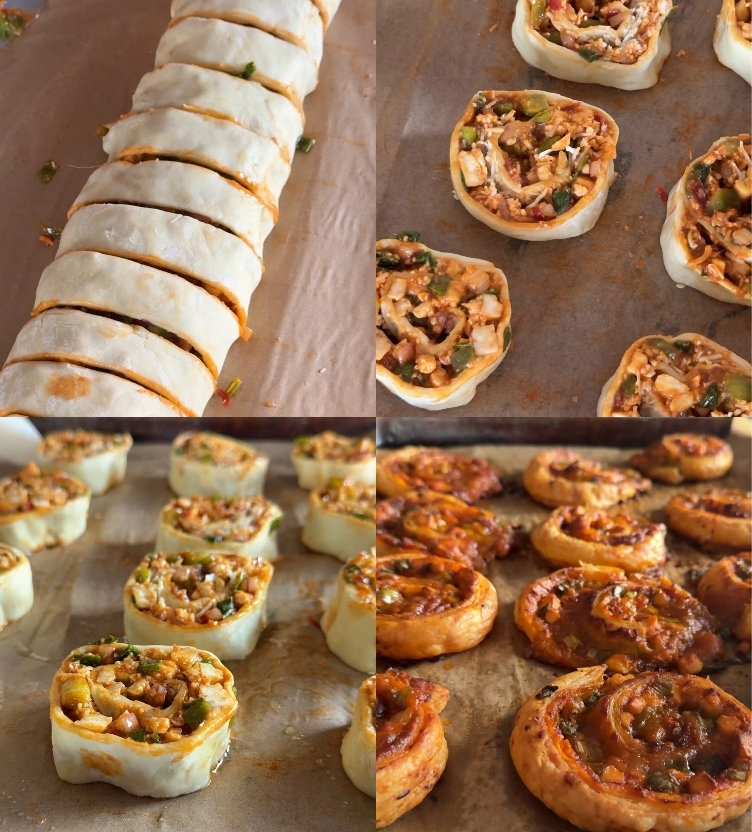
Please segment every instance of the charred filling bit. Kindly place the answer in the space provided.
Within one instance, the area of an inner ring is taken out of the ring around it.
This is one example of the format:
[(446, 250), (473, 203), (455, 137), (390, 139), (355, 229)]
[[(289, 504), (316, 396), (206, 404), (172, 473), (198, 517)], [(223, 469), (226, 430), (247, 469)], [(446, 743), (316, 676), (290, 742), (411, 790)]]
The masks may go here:
[(659, 448), (664, 444), (677, 455), (682, 454), (697, 457), (710, 457), (719, 455), (729, 446), (722, 440), (713, 436), (693, 435), (687, 434), (664, 439), (662, 443), (658, 443), (650, 448)]
[(586, 482), (619, 485), (628, 483), (634, 485), (638, 492), (643, 492), (649, 490), (650, 482), (639, 476), (637, 472), (630, 469), (619, 469), (603, 465), (597, 461), (585, 460), (554, 462), (550, 464), (550, 472), (555, 476), (574, 482)]
[(508, 221), (528, 223), (547, 222), (572, 209), (593, 190), (615, 156), (615, 139), (612, 128), (601, 113), (579, 102), (564, 104), (550, 100), (542, 93), (494, 93), (479, 93), (475, 100), (475, 114), (461, 129), (459, 159), (464, 184), (469, 194), (491, 212)]
[(87, 494), (88, 490), (84, 484), (62, 472), (42, 473), (36, 463), (30, 463), (17, 474), (0, 480), (0, 515), (6, 515), (60, 507), (76, 497)]
[(362, 462), (375, 457), (375, 443), (370, 437), (346, 437), (330, 431), (315, 435), (298, 437), (295, 441), (294, 455), (322, 461), (336, 461), (348, 463)]
[(375, 589), (376, 585), (376, 559), (374, 554), (364, 551), (347, 562), (342, 571), (344, 581), (354, 587), (360, 599), (374, 609), (376, 605)]
[(411, 745), (417, 736), (422, 722), (421, 706), (425, 707), (430, 702), (433, 685), (428, 681), (411, 677), (405, 673), (391, 670), (384, 674), (376, 674), (376, 698), (373, 708), (373, 721), (376, 731), (376, 753), (377, 761), (402, 751)]
[(375, 522), (376, 491), (375, 486), (354, 482), (346, 478), (332, 477), (328, 482), (324, 491), (318, 493), (321, 506), (327, 511), (348, 516), (371, 523)]
[[(752, 291), (752, 265), (743, 258), (724, 247), (704, 226), (690, 218), (682, 228), (690, 258), (687, 265), (703, 276), (717, 283), (730, 283), (744, 296), (749, 296)], [(739, 228), (735, 232), (737, 239), (744, 239), (746, 228)]]
[(748, 584), (752, 582), (752, 556), (748, 553), (745, 555), (732, 556), (731, 560), (734, 574), (739, 580)]
[(448, 453), (439, 449), (424, 449), (408, 457), (395, 457), (385, 463), (392, 475), (399, 479), (401, 484), (411, 490), (426, 489), (439, 493), (450, 494), (460, 500), (472, 503), (482, 498), (492, 496), (501, 492), (502, 487), (497, 474), (491, 465), (483, 459)]
[(660, 30), (672, 11), (672, 0), (573, 0), (531, 0), (531, 21), (533, 28), (553, 44), (575, 51), (587, 62), (592, 62), (600, 59), (622, 64), (633, 64), (646, 52), (651, 38)]
[(383, 560), (378, 563), (376, 579), (377, 613), (385, 615), (419, 616), (424, 615), (435, 615), (462, 605), (472, 597), (477, 581), (474, 570), (440, 558), (419, 557)]
[(418, 387), (435, 388), (445, 386), (464, 372), (480, 365), (485, 357), (499, 355), (508, 347), (511, 339), (511, 328), (497, 332), (501, 320), (507, 313), (503, 280), (499, 274), (471, 263), (466, 264), (447, 258), (436, 259), (431, 251), (418, 243), (403, 242), (377, 250), (377, 300), (376, 361), (403, 381)]
[(275, 504), (260, 496), (228, 498), (192, 496), (174, 499), (164, 508), (162, 522), (178, 530), (211, 543), (230, 541), (234, 543), (245, 543), (256, 537), (266, 524), (270, 523), (269, 532), (275, 531), (281, 523), (283, 518)]
[(126, 447), (129, 437), (125, 434), (106, 434), (75, 429), (56, 432), (47, 435), (41, 444), (39, 450), (41, 454), (47, 457), (62, 461), (76, 461)]
[(174, 453), (191, 461), (222, 467), (253, 463), (258, 459), (258, 455), (250, 448), (242, 443), (208, 433), (197, 432), (183, 434), (177, 437), (174, 443)]
[(0, 544), (0, 572), (8, 571), (18, 565), (19, 561), (19, 558), (11, 548)]
[(752, 493), (734, 489), (714, 489), (698, 498), (688, 498), (688, 505), (699, 510), (732, 518), (745, 519), (752, 519)]
[(560, 529), (567, 535), (582, 540), (612, 546), (626, 545), (633, 546), (644, 541), (658, 530), (658, 526), (642, 518), (624, 514), (612, 516), (604, 511), (588, 510), (578, 506), (564, 508), (559, 516)]
[(752, 24), (751, 20), (752, 14), (752, 0), (737, 0), (734, 7), (737, 29), (741, 36), (748, 41), (752, 41)]
[(250, 607), (262, 596), (270, 580), (270, 565), (260, 559), (231, 554), (210, 554), (202, 552), (187, 552), (180, 554), (161, 554), (147, 555), (135, 572), (135, 581), (130, 588), (132, 602), (139, 611), (171, 624), (215, 626), (225, 619)]
[(176, 742), (193, 733), (208, 719), (217, 716), (220, 711), (234, 704), (234, 697), (223, 687), (230, 675), (209, 657), (192, 648), (182, 647), (141, 649), (129, 644), (118, 643), (113, 636), (87, 647), (83, 652), (70, 654), (58, 675), (61, 707), (65, 715), (80, 727), (98, 733), (109, 733), (138, 742), (153, 744)]

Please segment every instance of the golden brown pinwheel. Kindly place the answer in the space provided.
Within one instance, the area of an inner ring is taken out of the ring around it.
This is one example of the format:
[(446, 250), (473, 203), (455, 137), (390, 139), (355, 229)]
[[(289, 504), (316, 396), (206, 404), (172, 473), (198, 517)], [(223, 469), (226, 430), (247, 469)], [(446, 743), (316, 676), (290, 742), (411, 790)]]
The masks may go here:
[(749, 653), (752, 636), (752, 553), (746, 552), (725, 557), (713, 565), (700, 581), (697, 587), (697, 596), (719, 620), (724, 625), (730, 628), (739, 642), (742, 652)]
[(605, 663), (610, 671), (621, 673), (675, 668), (684, 673), (699, 673), (704, 667), (720, 662), (723, 655), (723, 642), (717, 632), (717, 622), (701, 602), (665, 577), (653, 579), (638, 574), (629, 576), (619, 568), (584, 565), (562, 569), (532, 583), (518, 597), (515, 608), (515, 623), (530, 639), (532, 653), (538, 660), (561, 666), (576, 668)]
[(690, 493), (675, 495), (669, 502), (666, 508), (669, 528), (693, 540), (705, 549), (711, 550), (728, 548), (740, 550), (748, 549), (752, 541), (752, 492), (745, 492), (739, 489), (713, 489), (703, 495)]
[(752, 755), (752, 716), (749, 709), (707, 679), (653, 671), (632, 676), (614, 675), (607, 679), (605, 665), (577, 670), (554, 680), (527, 699), (518, 712), (511, 736), (510, 751), (516, 769), (529, 790), (559, 816), (588, 832), (704, 832), (740, 815), (751, 805), (750, 766)]
[(700, 481), (716, 479), (725, 475), (730, 469), (733, 463), (733, 453), (729, 444), (715, 436), (684, 433), (664, 436), (630, 459), (630, 464), (650, 479), (674, 485), (687, 481)]

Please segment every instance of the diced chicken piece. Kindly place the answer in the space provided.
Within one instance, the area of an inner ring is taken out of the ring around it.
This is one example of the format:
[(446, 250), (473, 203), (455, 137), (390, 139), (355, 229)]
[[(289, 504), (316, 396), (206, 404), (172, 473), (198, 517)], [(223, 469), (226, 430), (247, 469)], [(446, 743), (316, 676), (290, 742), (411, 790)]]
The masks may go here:
[(434, 356), (429, 354), (425, 354), (420, 356), (419, 356), (416, 362), (416, 370), (421, 373), (428, 375), (432, 373), (437, 368), (437, 362)]
[(460, 151), (459, 156), (459, 161), (465, 184), (469, 187), (479, 186), (485, 184), (487, 176), (487, 171), (484, 158), (480, 149), (476, 148), (470, 151)]
[(687, 385), (667, 374), (659, 374), (655, 380), (654, 385), (656, 390), (668, 401), (669, 407), (672, 413), (680, 413), (692, 407), (696, 399)]
[(498, 352), (499, 347), (495, 327), (491, 324), (477, 327), (471, 333), (470, 338), (474, 351), (477, 356), (489, 355)]
[(399, 277), (395, 277), (392, 282), (390, 289), (388, 293), (388, 297), (395, 301), (402, 299), (405, 296), (407, 284), (406, 278)]
[(482, 295), (482, 303), (481, 314), (489, 319), (496, 319), (500, 318), (503, 312), (503, 307), (496, 296), (496, 295), (489, 293)]

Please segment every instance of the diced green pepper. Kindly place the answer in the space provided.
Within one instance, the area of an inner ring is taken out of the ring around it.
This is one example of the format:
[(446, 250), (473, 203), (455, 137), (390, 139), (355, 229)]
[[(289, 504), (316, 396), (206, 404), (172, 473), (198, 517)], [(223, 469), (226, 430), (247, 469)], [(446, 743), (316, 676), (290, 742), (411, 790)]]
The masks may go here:
[(305, 153), (309, 153), (311, 149), (312, 149), (316, 142), (315, 138), (304, 136), (300, 136), (296, 143), (296, 150)]
[(661, 337), (654, 338), (650, 338), (647, 342), (650, 346), (659, 350), (668, 356), (671, 360), (675, 360), (678, 358), (680, 350), (672, 343)]
[(595, 690), (587, 697), (582, 701), (586, 708), (592, 707), (603, 695), (601, 691)]
[(531, 25), (536, 29), (540, 27), (544, 19), (547, 4), (547, 0), (534, 0), (531, 9)]
[(386, 251), (378, 251), (376, 255), (377, 267), (382, 269), (393, 270), (398, 268), (401, 263), (400, 258), (396, 254)]
[(578, 735), (579, 731), (577, 725), (573, 722), (569, 722), (562, 720), (559, 724), (559, 729), (562, 734), (566, 737), (574, 737)]
[(475, 353), (471, 344), (463, 344), (456, 347), (451, 358), (451, 364), (456, 373), (460, 374), (475, 357)]
[(207, 565), (211, 563), (213, 555), (205, 552), (187, 552), (182, 555), (182, 562), (187, 565)]
[(552, 146), (562, 137), (555, 135), (550, 137), (545, 140), (537, 147), (535, 152), (539, 154), (543, 152), (552, 148)]
[(553, 115), (553, 111), (549, 108), (548, 108), (537, 113), (533, 116), (532, 121), (537, 124), (547, 123), (552, 120)]
[(445, 296), (452, 282), (449, 276), (440, 274), (435, 276), (429, 283), (427, 286), (428, 290), (434, 294), (440, 296)]
[(510, 112), (515, 109), (514, 104), (508, 101), (498, 102), (494, 105), (493, 110), (496, 115), (500, 117)]
[(244, 70), (240, 73), (240, 77), (244, 80), (249, 80), (256, 70), (255, 62), (250, 62), (245, 65)]
[(579, 54), (586, 62), (591, 63), (595, 61), (600, 57), (598, 53), (588, 49), (579, 49)]
[(41, 180), (45, 183), (49, 183), (55, 175), (58, 169), (58, 164), (54, 160), (50, 160), (39, 170), (38, 174)]
[(141, 673), (155, 673), (159, 671), (161, 666), (161, 660), (157, 659), (153, 660), (146, 659), (141, 661), (137, 669)]
[(235, 612), (233, 600), (232, 598), (228, 598), (221, 601), (217, 602), (216, 606), (219, 609), (223, 616), (224, 619)]
[(142, 583), (149, 581), (151, 578), (151, 570), (145, 567), (137, 569), (136, 578), (137, 582)]
[(205, 720), (211, 711), (211, 707), (207, 701), (201, 696), (187, 703), (183, 703), (183, 715), (185, 722), (192, 730), (196, 730)]
[(738, 373), (730, 372), (726, 372), (723, 377), (721, 383), (721, 388), (729, 397), (735, 401), (748, 402), (752, 401), (752, 378)]
[(703, 395), (696, 405), (700, 408), (713, 408), (717, 407), (719, 398), (717, 385), (714, 381), (708, 387)]
[(598, 19), (590, 18), (586, 18), (577, 26), (580, 28), (587, 28), (604, 25), (604, 22)]
[(468, 150), (477, 139), (477, 129), (474, 127), (465, 125), (460, 129), (464, 149)]
[(512, 335), (510, 326), (507, 326), (504, 331), (503, 336), (503, 350), (506, 351), (511, 343), (511, 337)]
[(682, 351), (686, 353), (690, 353), (693, 349), (693, 345), (691, 341), (687, 341), (679, 339), (674, 341), (674, 345)]
[(579, 159), (574, 169), (572, 180), (572, 183), (574, 183), (581, 173), (585, 166), (590, 160), (590, 156), (589, 152), (585, 152)]
[(398, 367), (398, 372), (399, 376), (406, 382), (410, 382), (415, 368), (415, 362), (406, 362)]
[(274, 519), (270, 525), (269, 529), (270, 533), (274, 532), (280, 527), (282, 523), (284, 518), (284, 513)]
[(560, 32), (554, 28), (548, 33), (547, 38), (549, 42), (555, 45), (562, 46), (562, 41)]
[(161, 738), (159, 734), (155, 732), (151, 734), (150, 735), (150, 739), (151, 739), (153, 743), (157, 743), (157, 744), (161, 743)]
[(711, 166), (701, 162), (694, 165), (693, 170), (693, 175), (694, 179), (702, 183), (705, 183), (711, 169)]
[(749, 778), (749, 769), (741, 766), (727, 769), (724, 773), (725, 778), (741, 782), (746, 782)]
[(634, 395), (636, 388), (637, 376), (634, 374), (628, 374), (622, 383), (621, 388), (625, 395), (630, 396)]
[(101, 665), (102, 661), (101, 657), (99, 655), (91, 653), (76, 653), (71, 656), (71, 659), (82, 665), (92, 667), (97, 667)]
[(571, 188), (564, 188), (557, 191), (554, 191), (552, 195), (552, 200), (553, 206), (557, 214), (558, 215), (567, 210), (569, 206), (571, 198)]
[(139, 742), (146, 742), (146, 732), (142, 729), (140, 729), (126, 734), (126, 738)]
[(473, 103), (475, 110), (476, 115), (480, 113), (486, 105), (487, 101), (485, 94), (480, 93), (473, 98)]
[(95, 128), (95, 135), (99, 137), (105, 137), (109, 132), (109, 127), (105, 125), (97, 125)]
[(411, 242), (420, 242), (421, 234), (417, 232), (412, 232), (402, 231), (394, 234), (394, 238), (402, 241)]
[(436, 267), (436, 263), (433, 254), (430, 250), (424, 250), (418, 252), (414, 255), (412, 259), (415, 264), (421, 264), (428, 263), (434, 270)]
[(115, 661), (120, 661), (124, 659), (130, 655), (136, 659), (140, 659), (140, 652), (136, 646), (129, 643), (126, 647), (115, 656)]
[(643, 784), (643, 788), (656, 792), (667, 793), (681, 793), (681, 788), (675, 778), (669, 774), (664, 772), (655, 772), (646, 779)]
[(706, 204), (706, 213), (711, 215), (717, 211), (725, 212), (733, 208), (739, 207), (741, 200), (736, 190), (732, 188), (719, 188), (710, 198)]
[(549, 104), (547, 98), (543, 93), (537, 92), (520, 96), (518, 102), (518, 109), (526, 115), (531, 117), (548, 108)]

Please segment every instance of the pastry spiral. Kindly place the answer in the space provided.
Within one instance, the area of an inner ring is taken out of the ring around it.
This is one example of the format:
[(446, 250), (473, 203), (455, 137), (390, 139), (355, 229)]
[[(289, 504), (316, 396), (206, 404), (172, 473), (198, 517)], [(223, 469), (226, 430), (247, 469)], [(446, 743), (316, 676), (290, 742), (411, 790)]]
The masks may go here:
[(697, 596), (717, 618), (723, 625), (731, 629), (739, 642), (743, 652), (749, 653), (750, 643), (752, 638), (752, 555), (749, 551), (735, 555), (724, 557), (710, 568), (697, 585)]
[(739, 489), (713, 489), (704, 494), (685, 493), (673, 496), (666, 507), (669, 528), (693, 540), (703, 548), (711, 550), (729, 548), (740, 550), (749, 549), (752, 538), (752, 492), (745, 492)]
[(34, 598), (31, 567), (28, 559), (24, 553), (12, 547), (0, 544), (0, 631), (7, 624), (17, 620), (24, 616), (32, 607)]
[(725, 475), (730, 469), (733, 463), (733, 452), (728, 443), (713, 435), (683, 434), (673, 434), (664, 436), (652, 444), (644, 451), (633, 456), (629, 463), (652, 480), (675, 485), (687, 481), (700, 481), (716, 479)]
[(47, 434), (37, 448), (37, 459), (42, 469), (63, 471), (78, 479), (90, 488), (94, 496), (104, 493), (124, 480), (126, 471), (128, 453), (134, 442), (129, 434), (108, 434), (78, 430), (65, 430)]

